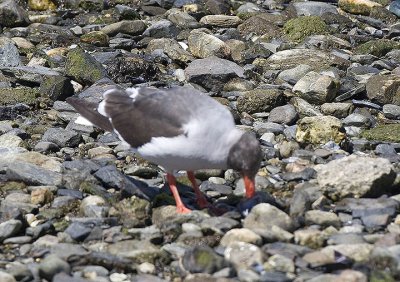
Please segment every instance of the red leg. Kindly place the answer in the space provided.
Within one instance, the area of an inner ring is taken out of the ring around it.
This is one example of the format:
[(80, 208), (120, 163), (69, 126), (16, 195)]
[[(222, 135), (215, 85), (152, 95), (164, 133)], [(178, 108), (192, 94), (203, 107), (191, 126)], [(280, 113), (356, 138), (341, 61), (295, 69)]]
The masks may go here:
[(196, 195), (197, 204), (198, 204), (200, 208), (205, 208), (210, 206), (210, 205), (203, 193), (200, 190), (196, 182), (193, 171), (187, 171), (187, 173), (188, 177), (191, 182)]
[(177, 213), (183, 214), (191, 212), (191, 210), (185, 207), (179, 195), (176, 185), (176, 181), (175, 177), (171, 174), (167, 173), (167, 180), (171, 191), (174, 197), (176, 203)]

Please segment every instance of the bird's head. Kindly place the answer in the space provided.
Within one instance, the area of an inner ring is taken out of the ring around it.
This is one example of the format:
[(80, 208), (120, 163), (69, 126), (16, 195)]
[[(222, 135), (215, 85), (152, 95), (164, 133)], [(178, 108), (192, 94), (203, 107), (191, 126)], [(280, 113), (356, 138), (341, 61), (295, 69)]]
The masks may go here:
[(228, 167), (236, 170), (240, 172), (243, 176), (245, 185), (246, 193), (246, 197), (249, 198), (253, 197), (255, 192), (255, 177), (259, 169), (262, 158), (262, 153), (260, 145), (254, 134), (245, 132), (242, 136), (232, 147), (229, 152), (228, 159)]

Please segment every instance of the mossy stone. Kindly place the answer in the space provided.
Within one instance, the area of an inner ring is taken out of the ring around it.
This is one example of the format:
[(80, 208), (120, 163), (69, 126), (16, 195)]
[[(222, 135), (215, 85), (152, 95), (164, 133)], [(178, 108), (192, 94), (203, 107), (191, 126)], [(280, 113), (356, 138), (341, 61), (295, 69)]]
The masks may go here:
[(385, 141), (390, 142), (396, 142), (394, 143), (400, 142), (400, 124), (382, 124), (368, 130), (366, 130), (361, 133), (361, 137), (365, 138), (369, 140)]
[(61, 101), (74, 94), (74, 90), (69, 78), (64, 77), (62, 76), (50, 76), (44, 80), (43, 81), (40, 86), (40, 93), (44, 96), (45, 96), (49, 97), (52, 101), (61, 100)]
[(68, 52), (65, 68), (66, 75), (71, 77), (78, 82), (85, 85), (92, 84), (98, 80), (107, 76), (107, 72), (100, 62), (99, 63), (96, 59), (79, 47), (75, 48)]
[(245, 92), (243, 96), (239, 97), (237, 105), (238, 112), (245, 112), (250, 114), (258, 112), (267, 112), (274, 108), (278, 106), (283, 105), (284, 100), (282, 92), (278, 90), (274, 89), (256, 89)]
[(318, 16), (303, 16), (301, 17), (295, 18), (288, 21), (284, 26), (284, 31), (289, 39), (295, 42), (299, 42), (303, 41), (305, 37), (312, 35), (322, 34), (326, 34), (328, 32), (328, 28), (325, 22)]
[(386, 54), (394, 49), (400, 49), (400, 43), (386, 39), (378, 39), (376, 40), (372, 40), (362, 44), (356, 47), (355, 52), (355, 53), (360, 54), (370, 54), (379, 57), (386, 55)]
[(57, 6), (53, 1), (49, 0), (28, 0), (28, 5), (31, 10), (41, 11), (50, 10), (54, 10), (58, 7)]
[(20, 88), (0, 88), (0, 105), (10, 105), (20, 103), (24, 103), (29, 105), (33, 105), (37, 102), (37, 98), (40, 97), (40, 93), (39, 93), (38, 89), (34, 88), (22, 87)]
[(109, 36), (104, 33), (100, 31), (94, 31), (90, 32), (81, 36), (80, 39), (81, 42), (91, 44), (97, 46), (108, 46), (109, 42)]

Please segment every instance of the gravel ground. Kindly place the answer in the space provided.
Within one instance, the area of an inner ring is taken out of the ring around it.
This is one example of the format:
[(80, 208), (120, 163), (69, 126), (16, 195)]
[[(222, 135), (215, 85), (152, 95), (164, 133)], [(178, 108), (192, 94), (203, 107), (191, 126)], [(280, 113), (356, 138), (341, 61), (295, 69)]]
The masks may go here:
[[(345, 0), (321, 2), (270, 0), (249, 2), (228, 0), (105, 1), (99, 0), (42, 0), (28, 1), (0, 0), (0, 281), (109, 282), (146, 281), (259, 281), (282, 282), (290, 281), (381, 282), (400, 281), (400, 74), (400, 1), (376, 0)], [(155, 86), (160, 88), (188, 84), (208, 94), (230, 109), (239, 128), (255, 132), (261, 143), (264, 157), (256, 179), (257, 197), (244, 201), (244, 185), (237, 171), (197, 170), (196, 177), (202, 190), (213, 204), (228, 211), (221, 215), (198, 208), (186, 174), (178, 174), (179, 186), (184, 203), (194, 212), (178, 216), (161, 168), (146, 161), (124, 147), (116, 136), (93, 127), (75, 123), (78, 114), (64, 100), (72, 95), (98, 102), (103, 92), (116, 86), (125, 87)]]

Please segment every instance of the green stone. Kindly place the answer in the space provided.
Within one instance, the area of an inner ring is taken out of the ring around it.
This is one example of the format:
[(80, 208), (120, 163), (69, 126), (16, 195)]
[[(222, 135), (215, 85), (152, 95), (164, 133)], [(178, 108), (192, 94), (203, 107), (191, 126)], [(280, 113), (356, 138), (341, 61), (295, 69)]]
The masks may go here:
[(39, 90), (35, 88), (21, 87), (19, 88), (0, 88), (0, 105), (10, 105), (20, 103), (24, 103), (30, 105), (34, 105), (37, 101), (40, 96)]
[(383, 124), (375, 127), (371, 129), (363, 131), (360, 136), (369, 140), (374, 140), (392, 142), (400, 142), (400, 124)]
[(355, 53), (362, 54), (370, 54), (379, 57), (386, 55), (386, 54), (394, 49), (399, 49), (400, 47), (400, 43), (386, 39), (378, 39), (376, 40), (372, 40), (360, 45), (355, 48)]
[(328, 28), (324, 21), (320, 17), (316, 16), (303, 16), (301, 17), (295, 18), (288, 21), (284, 26), (284, 31), (289, 39), (295, 42), (299, 42), (303, 41), (305, 37), (312, 35), (325, 34), (328, 32)]
[(96, 59), (79, 47), (75, 48), (68, 52), (65, 68), (66, 75), (71, 77), (78, 82), (85, 85), (92, 84), (98, 80), (107, 76), (107, 72), (100, 62), (99, 63)]

